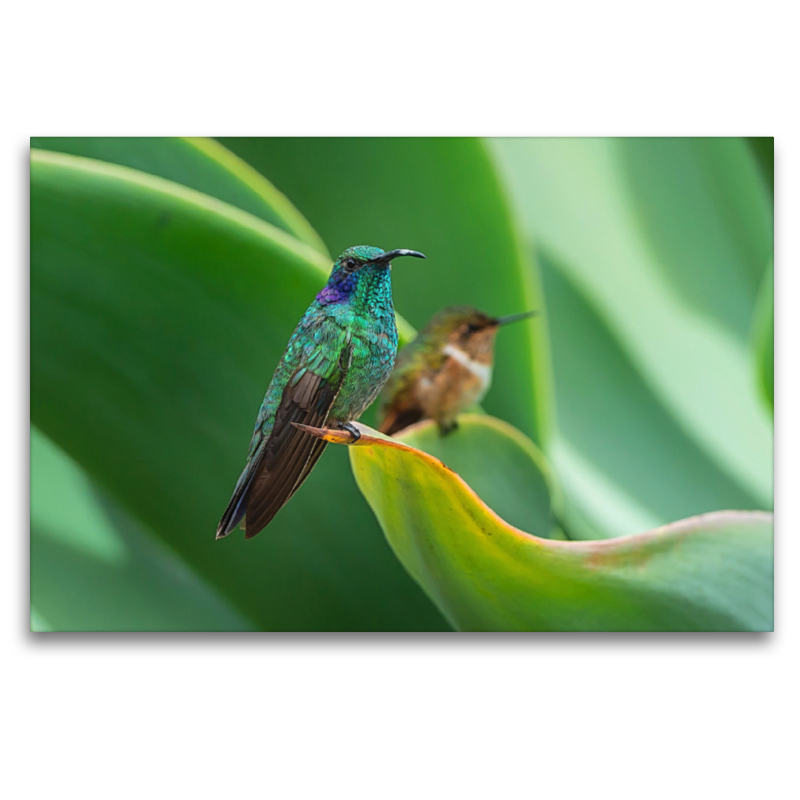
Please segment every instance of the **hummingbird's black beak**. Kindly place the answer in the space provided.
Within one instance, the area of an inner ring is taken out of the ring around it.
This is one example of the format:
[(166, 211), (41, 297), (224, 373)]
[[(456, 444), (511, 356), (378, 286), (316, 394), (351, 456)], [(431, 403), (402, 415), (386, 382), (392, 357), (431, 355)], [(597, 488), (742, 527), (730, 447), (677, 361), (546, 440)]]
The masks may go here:
[(375, 258), (370, 260), (368, 263), (389, 263), (395, 258), (403, 256), (411, 256), (424, 259), (427, 257), (420, 252), (407, 249), (398, 249), (386, 252)]
[(536, 316), (541, 312), (534, 310), (498, 318), (495, 321), (495, 325), (501, 326)]

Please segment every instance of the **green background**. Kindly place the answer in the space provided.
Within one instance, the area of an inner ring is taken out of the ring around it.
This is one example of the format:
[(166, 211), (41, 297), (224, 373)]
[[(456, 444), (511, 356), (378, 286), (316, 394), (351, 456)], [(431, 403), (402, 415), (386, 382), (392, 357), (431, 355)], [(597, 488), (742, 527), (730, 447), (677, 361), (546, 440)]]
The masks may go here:
[[(264, 534), (246, 545), (240, 535), (215, 543), (214, 529), (242, 467), (255, 413), (289, 334), (330, 270), (331, 256), (354, 244), (420, 249), (428, 261), (399, 264), (393, 274), (395, 303), (405, 338), (446, 304), (469, 303), (498, 316), (537, 307), (543, 316), (500, 331), (493, 385), (483, 410), (517, 429), (521, 440), (474, 426), (448, 443), (429, 436), (416, 443), (459, 471), (487, 503), (514, 524), (542, 536), (602, 539), (628, 535), (703, 513), (727, 509), (770, 511), (772, 504), (772, 140), (708, 139), (115, 139), (32, 139), (31, 176), (31, 627), (45, 630), (450, 630), (453, 618), (396, 556), (367, 501), (355, 485), (344, 449), (331, 446), (307, 483)], [(573, 627), (591, 628), (593, 616), (572, 608)], [(484, 465), (513, 464), (508, 475)], [(765, 605), (763, 584), (751, 601)], [(771, 551), (757, 556), (771, 570)]]

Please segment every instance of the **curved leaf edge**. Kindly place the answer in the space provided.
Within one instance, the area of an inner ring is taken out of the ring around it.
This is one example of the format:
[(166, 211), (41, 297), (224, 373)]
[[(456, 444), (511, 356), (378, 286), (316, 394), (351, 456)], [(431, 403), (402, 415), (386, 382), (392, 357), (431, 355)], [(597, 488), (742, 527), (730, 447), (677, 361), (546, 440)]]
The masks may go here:
[[(475, 502), (487, 517), (514, 536), (521, 537), (526, 541), (552, 547), (593, 552), (616, 549), (627, 544), (638, 544), (658, 537), (672, 534), (681, 535), (700, 525), (710, 529), (722, 527), (729, 521), (747, 521), (772, 523), (774, 518), (771, 512), (756, 510), (717, 510), (676, 521), (650, 530), (611, 539), (601, 539), (568, 541), (552, 539), (543, 539), (509, 524), (484, 502), (462, 477), (438, 459), (421, 450), (356, 423), (362, 431), (362, 437), (355, 443), (349, 442), (348, 433), (325, 428), (325, 439), (330, 442), (358, 447), (373, 446), (395, 448), (422, 460), (444, 476), (445, 480), (458, 484), (460, 489)], [(525, 438), (511, 426), (496, 419), (498, 429), (510, 428), (520, 437)]]
[(273, 208), (296, 238), (320, 252), (326, 259), (330, 258), (327, 248), (322, 239), (310, 223), (279, 189), (253, 167), (216, 140), (208, 137), (180, 137), (189, 145), (206, 157), (214, 161), (234, 176)]
[[(772, 590), (773, 515), (769, 512), (722, 510), (684, 519), (654, 529), (613, 539), (570, 541), (539, 538), (509, 524), (482, 501), (463, 480), (432, 456), (403, 444), (365, 434), (360, 448), (350, 450), (351, 464), (358, 485), (373, 510), (395, 555), (457, 629), (509, 631), (773, 631)], [(449, 507), (448, 517), (436, 518), (435, 509)], [(735, 580), (748, 581), (735, 589)], [(401, 494), (394, 498), (395, 482)], [(424, 498), (436, 498), (432, 507)]]
[[(718, 510), (686, 518), (646, 531), (610, 539), (575, 540), (571, 541), (541, 538), (511, 525), (484, 502), (461, 476), (437, 458), (425, 452), (356, 422), (361, 437), (353, 443), (349, 432), (331, 428), (315, 428), (298, 424), (300, 428), (323, 440), (357, 449), (374, 447), (394, 449), (419, 459), (431, 467), (447, 481), (457, 485), (460, 490), (475, 503), (488, 520), (507, 531), (511, 535), (531, 544), (595, 553), (640, 544), (649, 540), (670, 535), (682, 535), (701, 525), (710, 530), (723, 527), (727, 522), (736, 521), (773, 524), (774, 517), (771, 512), (756, 510)], [(491, 417), (474, 415), (481, 420), (492, 420), (492, 424), (503, 433), (516, 434), (515, 438), (522, 444), (526, 438), (510, 425)], [(537, 465), (544, 464), (543, 475), (550, 468), (546, 461), (540, 461), (544, 454), (536, 453), (535, 446), (529, 442), (531, 448), (525, 447), (537, 461)], [(355, 459), (359, 457), (351, 451), (351, 460), (358, 483)], [(426, 421), (407, 428), (404, 432), (422, 425), (433, 424)]]
[[(127, 167), (89, 158), (44, 150), (30, 149), (31, 169), (39, 165), (43, 165), (89, 173), (99, 177), (129, 183), (158, 194), (165, 194), (203, 212), (220, 215), (228, 221), (266, 239), (306, 263), (309, 269), (323, 282), (327, 280), (331, 266), (331, 261), (317, 249), (264, 220), (216, 198), (172, 181)], [(398, 332), (402, 343), (409, 341), (416, 335), (415, 329), (400, 315), (396, 313)]]
[[(546, 455), (532, 440), (508, 422), (487, 414), (481, 408), (458, 416), (459, 423), (476, 423), (495, 430), (500, 434), (512, 440), (528, 455), (544, 478), (549, 491), (551, 507), (560, 526), (564, 511), (564, 498), (562, 489), (555, 472)], [(394, 440), (405, 444), (405, 437), (428, 427), (433, 427), (435, 423), (429, 420), (424, 420), (407, 427), (395, 435)], [(442, 463), (441, 460), (409, 444), (412, 449), (417, 450)], [(468, 482), (459, 475), (458, 477), (468, 486)], [(471, 489), (472, 493), (478, 498), (478, 494)], [(449, 470), (457, 475), (455, 471)]]

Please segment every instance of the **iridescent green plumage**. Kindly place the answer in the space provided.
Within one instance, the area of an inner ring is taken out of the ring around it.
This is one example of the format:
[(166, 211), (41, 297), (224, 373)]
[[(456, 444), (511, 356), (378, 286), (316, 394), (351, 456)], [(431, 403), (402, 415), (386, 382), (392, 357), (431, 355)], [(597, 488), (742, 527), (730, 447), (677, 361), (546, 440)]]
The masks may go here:
[(337, 259), (328, 282), (309, 307), (293, 333), (268, 388), (257, 417), (247, 461), (217, 531), (217, 539), (226, 536), (245, 518), (246, 538), (251, 538), (266, 526), (307, 477), (327, 444), (294, 427), (296, 423), (319, 427), (326, 425), (343, 427), (360, 416), (378, 394), (394, 365), (397, 349), (397, 333), (391, 291), (390, 260), (401, 255), (425, 256), (410, 250), (383, 251), (378, 248), (361, 246), (348, 249)]

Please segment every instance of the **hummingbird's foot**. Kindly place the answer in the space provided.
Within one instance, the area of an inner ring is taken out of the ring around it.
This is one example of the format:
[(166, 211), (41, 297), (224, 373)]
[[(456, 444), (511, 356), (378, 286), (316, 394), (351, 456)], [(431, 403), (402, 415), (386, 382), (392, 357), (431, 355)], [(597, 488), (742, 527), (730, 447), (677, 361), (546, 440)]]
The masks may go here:
[(336, 427), (349, 433), (351, 437), (350, 445), (356, 442), (362, 437), (360, 431), (350, 422), (336, 422)]
[(439, 424), (440, 433), (442, 437), (446, 436), (458, 429), (458, 422), (455, 420), (449, 421), (449, 422), (439, 421), (438, 426)]

